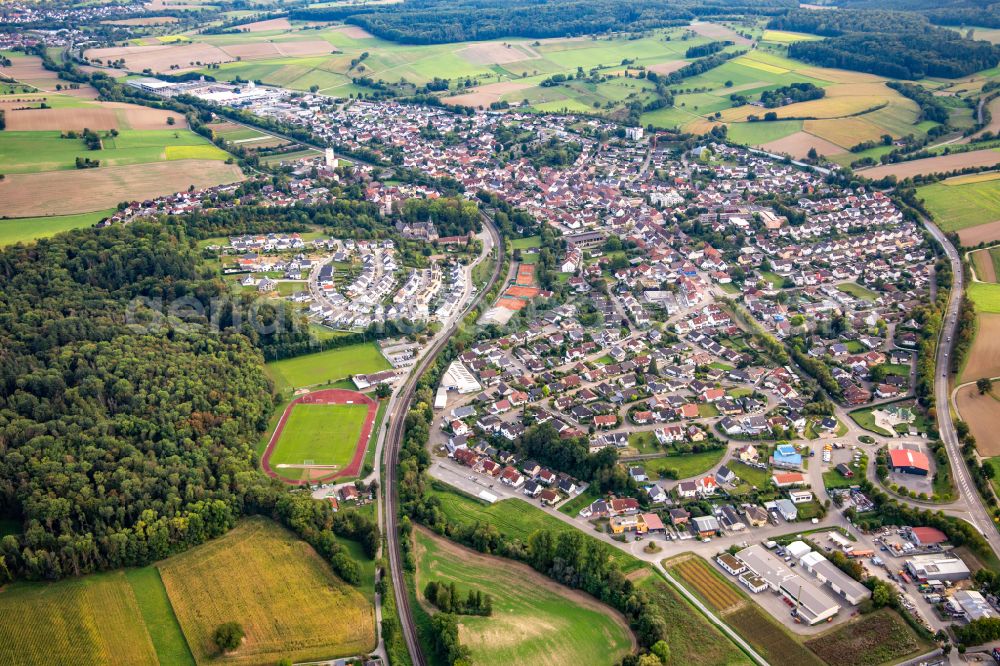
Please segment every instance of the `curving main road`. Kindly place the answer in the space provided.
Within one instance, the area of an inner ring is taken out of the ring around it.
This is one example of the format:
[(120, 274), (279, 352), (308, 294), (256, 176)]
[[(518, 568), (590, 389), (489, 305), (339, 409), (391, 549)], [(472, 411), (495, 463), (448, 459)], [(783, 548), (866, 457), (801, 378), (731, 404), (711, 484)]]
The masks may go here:
[[(430, 366), (458, 328), (465, 314), (478, 305), (499, 279), (503, 261), (503, 245), (497, 228), (486, 215), (482, 215), (483, 223), (493, 240), (493, 247), (497, 248), (497, 261), (489, 281), (476, 295), (463, 312), (456, 316), (448, 328), (444, 329), (412, 370), (401, 390), (397, 393), (387, 416), (389, 427), (385, 442), (384, 472), (382, 492), (390, 571), (394, 590), (394, 595), (406, 644), (414, 666), (423, 666), (427, 663), (418, 640), (403, 569), (403, 563), (399, 535), (398, 465), (404, 432), (404, 418), (413, 399), (418, 379)], [(489, 255), (490, 248), (484, 246), (483, 259)]]
[(953, 280), (948, 302), (943, 319), (938, 347), (935, 374), (935, 401), (940, 436), (945, 444), (961, 503), (965, 505), (968, 521), (983, 535), (995, 553), (1000, 554), (1000, 537), (973, 481), (963, 458), (950, 407), (949, 369), (951, 348), (957, 328), (958, 313), (964, 286), (964, 274), (959, 253), (940, 229), (929, 220), (924, 217), (923, 224), (944, 249), (951, 265)]

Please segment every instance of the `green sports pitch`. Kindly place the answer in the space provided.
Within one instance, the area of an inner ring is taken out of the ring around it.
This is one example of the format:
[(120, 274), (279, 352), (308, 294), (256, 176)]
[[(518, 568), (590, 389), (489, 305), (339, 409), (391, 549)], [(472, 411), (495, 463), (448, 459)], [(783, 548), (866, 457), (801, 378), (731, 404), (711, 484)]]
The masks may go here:
[(303, 465), (330, 466), (325, 472), (332, 473), (345, 468), (351, 461), (359, 444), (359, 440), (369, 407), (363, 404), (296, 404), (291, 411), (270, 458), (270, 464), (279, 475), (292, 479), (302, 478), (307, 470), (297, 466)]

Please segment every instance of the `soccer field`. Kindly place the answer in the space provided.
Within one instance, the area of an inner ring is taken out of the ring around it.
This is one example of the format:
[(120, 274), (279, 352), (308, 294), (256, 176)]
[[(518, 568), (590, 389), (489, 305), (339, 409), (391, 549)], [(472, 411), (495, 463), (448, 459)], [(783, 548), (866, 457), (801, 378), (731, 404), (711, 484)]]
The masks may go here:
[(304, 463), (319, 465), (335, 465), (342, 470), (351, 460), (355, 452), (368, 410), (368, 405), (332, 404), (296, 404), (292, 410), (270, 458), (270, 464), (278, 473), (291, 478), (301, 478), (302, 469), (279, 467), (286, 464), (300, 465)]

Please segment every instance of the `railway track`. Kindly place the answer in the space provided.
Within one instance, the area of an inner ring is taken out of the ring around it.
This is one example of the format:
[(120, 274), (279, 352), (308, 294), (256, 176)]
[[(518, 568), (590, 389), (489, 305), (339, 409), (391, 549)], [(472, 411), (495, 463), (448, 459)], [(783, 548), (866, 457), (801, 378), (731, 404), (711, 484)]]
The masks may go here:
[[(405, 581), (399, 534), (398, 466), (403, 434), (404, 417), (413, 399), (418, 379), (433, 363), (460, 325), (463, 317), (457, 317), (454, 323), (432, 346), (409, 375), (389, 414), (389, 430), (385, 443), (385, 471), (382, 490), (390, 572), (394, 590), (394, 596), (408, 650), (414, 666), (426, 666), (427, 662), (419, 644)], [(498, 281), (503, 264), (503, 248), (499, 232), (490, 218), (482, 214), (483, 224), (493, 239), (497, 254), (496, 265), (489, 281), (476, 295), (463, 312), (463, 316), (477, 306)]]

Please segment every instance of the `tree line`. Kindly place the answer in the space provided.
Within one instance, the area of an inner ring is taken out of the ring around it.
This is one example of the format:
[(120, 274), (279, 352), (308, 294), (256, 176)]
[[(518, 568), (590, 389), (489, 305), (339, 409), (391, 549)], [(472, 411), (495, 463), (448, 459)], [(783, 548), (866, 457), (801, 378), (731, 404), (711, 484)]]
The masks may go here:
[(447, 583), (430, 580), (426, 585), (423, 592), (426, 599), (444, 613), (486, 616), (492, 615), (492, 596), (470, 588), (464, 601), (460, 596), (455, 582)]

